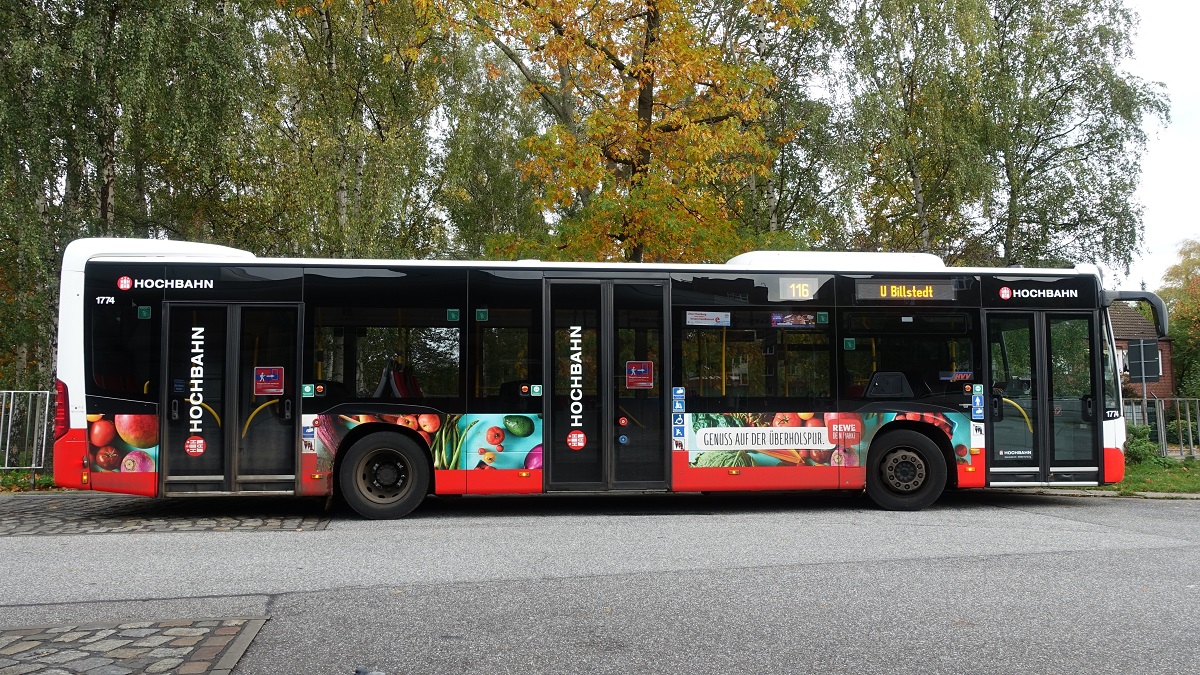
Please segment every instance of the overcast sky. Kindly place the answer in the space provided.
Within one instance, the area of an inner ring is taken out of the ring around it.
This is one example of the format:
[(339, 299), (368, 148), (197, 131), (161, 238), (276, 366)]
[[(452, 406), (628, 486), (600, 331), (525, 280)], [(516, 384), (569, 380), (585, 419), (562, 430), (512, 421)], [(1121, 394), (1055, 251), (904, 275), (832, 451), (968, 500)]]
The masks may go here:
[(1127, 65), (1130, 72), (1144, 79), (1165, 83), (1171, 103), (1171, 122), (1164, 128), (1156, 123), (1148, 128), (1149, 139), (1143, 161), (1139, 200), (1144, 208), (1145, 248), (1121, 286), (1136, 290), (1144, 279), (1148, 289), (1155, 290), (1161, 285), (1161, 273), (1177, 260), (1178, 244), (1186, 238), (1200, 238), (1200, 173), (1197, 162), (1200, 153), (1200, 42), (1196, 32), (1200, 22), (1200, 4), (1165, 0), (1125, 0), (1126, 5), (1140, 14), (1141, 20), (1135, 44), (1136, 59)]

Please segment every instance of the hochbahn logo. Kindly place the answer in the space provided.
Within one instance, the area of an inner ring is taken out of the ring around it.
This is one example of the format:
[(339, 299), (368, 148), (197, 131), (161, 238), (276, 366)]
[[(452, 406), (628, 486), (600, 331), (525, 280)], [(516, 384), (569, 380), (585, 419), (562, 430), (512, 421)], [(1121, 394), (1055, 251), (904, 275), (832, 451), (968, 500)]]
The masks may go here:
[(1075, 289), (1013, 289), (1007, 286), (999, 288), (999, 297), (1003, 300), (1009, 300), (1015, 297), (1023, 299), (1028, 298), (1038, 299), (1057, 298), (1079, 298), (1079, 291)]
[(128, 276), (122, 276), (117, 281), (118, 288), (124, 291), (132, 289), (214, 289), (214, 280), (196, 279), (134, 279)]

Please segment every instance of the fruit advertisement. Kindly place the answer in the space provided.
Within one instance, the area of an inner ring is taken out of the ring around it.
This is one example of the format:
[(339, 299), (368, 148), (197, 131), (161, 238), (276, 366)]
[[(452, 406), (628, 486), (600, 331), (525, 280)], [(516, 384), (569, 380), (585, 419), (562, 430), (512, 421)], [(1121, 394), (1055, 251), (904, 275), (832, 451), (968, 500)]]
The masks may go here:
[(958, 463), (969, 463), (970, 432), (964, 414), (898, 412), (846, 413), (781, 412), (774, 413), (685, 413), (685, 438), (677, 443), (676, 450), (687, 450), (691, 467), (812, 466), (860, 466), (874, 436), (886, 425), (895, 421), (910, 420), (932, 425), (946, 435), (955, 451)]
[(349, 431), (363, 424), (390, 424), (409, 428), (421, 437), (430, 448), (435, 470), (456, 469), (542, 469), (542, 420), (540, 415), (510, 414), (467, 414), (441, 415), (431, 414), (407, 415), (369, 414), (357, 415), (318, 415), (305, 428), (305, 452), (317, 453), (317, 469), (325, 473), (332, 470), (334, 454)]
[(88, 414), (88, 443), (89, 469), (94, 472), (119, 472), (130, 473), (153, 472), (157, 470), (159, 435), (159, 419), (157, 415), (137, 414), (122, 414), (112, 415)]

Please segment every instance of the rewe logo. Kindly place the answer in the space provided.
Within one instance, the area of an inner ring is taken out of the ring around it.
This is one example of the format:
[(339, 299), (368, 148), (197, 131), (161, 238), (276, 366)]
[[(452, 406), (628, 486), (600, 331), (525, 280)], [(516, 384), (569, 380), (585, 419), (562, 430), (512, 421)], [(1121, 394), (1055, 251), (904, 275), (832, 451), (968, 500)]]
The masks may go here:
[(1013, 293), (1011, 287), (1004, 286), (999, 289), (999, 294), (1000, 298), (1004, 300), (1008, 300), (1013, 297)]
[(117, 281), (117, 285), (120, 290), (126, 291), (131, 289), (133, 285), (133, 280), (128, 276), (121, 276)]

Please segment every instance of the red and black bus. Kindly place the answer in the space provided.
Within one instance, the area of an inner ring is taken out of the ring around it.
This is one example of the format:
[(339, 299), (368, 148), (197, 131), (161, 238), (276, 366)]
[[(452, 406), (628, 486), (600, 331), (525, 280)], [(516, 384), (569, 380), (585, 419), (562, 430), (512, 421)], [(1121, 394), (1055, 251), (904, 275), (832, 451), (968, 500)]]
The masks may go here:
[(404, 516), (431, 494), (513, 494), (570, 491), (738, 491), (827, 489), (863, 491), (883, 508), (908, 510), (929, 507), (947, 487), (1102, 485), (1123, 479), (1124, 421), (1107, 307), (1114, 301), (1142, 300), (1155, 307), (1163, 334), (1167, 324), (1161, 301), (1151, 293), (1105, 290), (1098, 269), (953, 268), (926, 254), (753, 252), (713, 265), (393, 260), (267, 259), (229, 247), (159, 240), (85, 239), (69, 244), (63, 261), (59, 323), (55, 479), (59, 486), (145, 495), (340, 495), (361, 515), (375, 519)]

